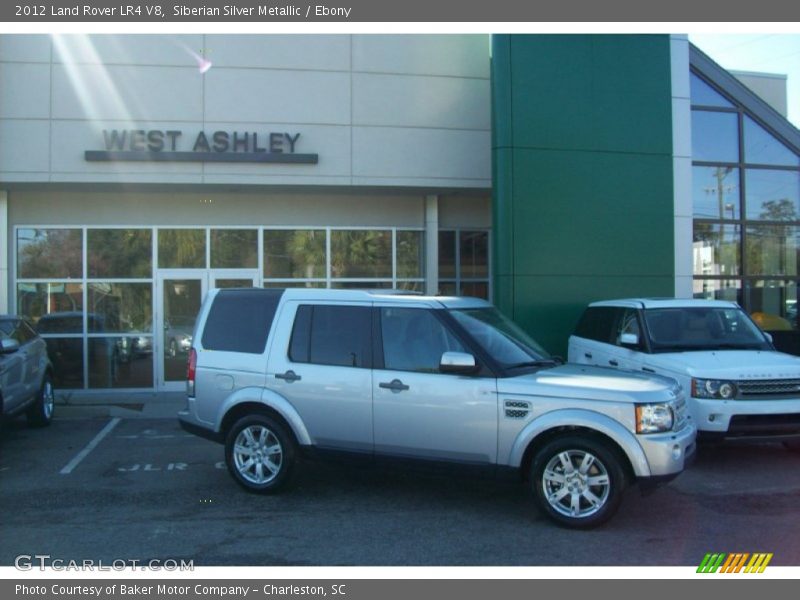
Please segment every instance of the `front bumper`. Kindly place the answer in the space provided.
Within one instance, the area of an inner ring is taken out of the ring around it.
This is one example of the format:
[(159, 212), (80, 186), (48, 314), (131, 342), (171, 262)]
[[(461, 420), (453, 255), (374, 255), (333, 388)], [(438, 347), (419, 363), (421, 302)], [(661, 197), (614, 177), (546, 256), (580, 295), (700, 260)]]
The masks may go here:
[(649, 478), (641, 478), (639, 479), (668, 480), (680, 474), (693, 460), (696, 450), (696, 428), (692, 422), (688, 422), (680, 431), (646, 435), (639, 435), (638, 439), (647, 459), (650, 472)]
[(758, 400), (712, 400), (692, 398), (688, 402), (695, 423), (701, 436), (706, 438), (782, 439), (800, 438), (800, 399)]

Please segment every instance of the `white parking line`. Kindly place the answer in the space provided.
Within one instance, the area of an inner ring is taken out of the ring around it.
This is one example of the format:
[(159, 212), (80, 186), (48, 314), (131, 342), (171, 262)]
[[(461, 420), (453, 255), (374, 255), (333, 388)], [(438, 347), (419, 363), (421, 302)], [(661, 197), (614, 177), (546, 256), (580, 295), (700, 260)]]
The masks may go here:
[(78, 465), (100, 442), (107, 435), (112, 431), (121, 420), (119, 417), (115, 417), (90, 441), (88, 445), (77, 454), (65, 467), (61, 469), (60, 474), (65, 475), (71, 473)]

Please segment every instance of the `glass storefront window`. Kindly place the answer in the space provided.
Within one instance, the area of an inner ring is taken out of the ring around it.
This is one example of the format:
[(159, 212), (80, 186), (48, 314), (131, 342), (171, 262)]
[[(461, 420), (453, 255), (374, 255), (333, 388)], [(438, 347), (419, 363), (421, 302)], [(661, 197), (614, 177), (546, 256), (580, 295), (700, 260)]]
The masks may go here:
[(745, 291), (747, 307), (756, 323), (766, 331), (785, 331), (797, 329), (798, 309), (797, 305), (798, 285), (798, 280), (753, 280), (747, 282)]
[(398, 230), (396, 234), (397, 278), (420, 278), (424, 277), (424, 233), (421, 231), (408, 231)]
[(264, 230), (263, 235), (264, 269), (264, 276), (268, 278), (293, 278), (314, 279), (326, 277), (326, 230)]
[(363, 281), (336, 281), (332, 282), (331, 287), (333, 289), (362, 289), (366, 290), (371, 289), (392, 289), (392, 281), (383, 281), (365, 280)]
[(258, 268), (258, 231), (254, 229), (211, 229), (211, 268)]
[(452, 279), (457, 276), (456, 269), (456, 231), (439, 231), (438, 238), (438, 249), (439, 255), (438, 259), (439, 277), (443, 279)]
[(135, 337), (89, 337), (88, 342), (88, 354), (89, 388), (148, 388), (153, 387), (153, 362), (149, 354), (143, 354), (132, 351), (135, 347)]
[(464, 229), (453, 231), (439, 231), (439, 273), (438, 292), (443, 295), (456, 295), (489, 298), (489, 232), (485, 230), (473, 230)]
[(731, 163), (739, 162), (738, 127), (738, 115), (734, 113), (693, 110), (691, 122), (692, 132), (692, 156), (694, 161), (705, 161)]
[(488, 277), (488, 231), (465, 231), (461, 230), (459, 239), (460, 278), (483, 278)]
[(800, 220), (800, 172), (763, 169), (745, 169), (745, 185), (746, 195), (745, 202), (747, 218), (755, 220), (786, 221), (795, 221)]
[(489, 300), (489, 286), (488, 281), (472, 282), (466, 281), (468, 282), (462, 282), (459, 295), (464, 296), (470, 296)]
[(424, 293), (425, 289), (425, 285), (424, 281), (398, 281), (396, 285), (396, 289), (400, 290), (413, 292), (420, 293)]
[(392, 240), (391, 231), (385, 230), (332, 230), (331, 235), (331, 270), (333, 278), (392, 278)]
[(158, 268), (206, 268), (206, 231), (202, 229), (158, 229)]
[(732, 103), (699, 77), (692, 72), (690, 79), (690, 87), (691, 103), (694, 105), (724, 107), (733, 107)]
[(445, 296), (456, 296), (458, 295), (455, 281), (440, 281), (438, 288), (438, 294)]
[(751, 225), (747, 227), (746, 246), (746, 261), (748, 275), (777, 276), (798, 276), (798, 237), (800, 230), (797, 226), (778, 224), (770, 225)]
[(264, 281), (262, 287), (267, 288), (326, 288), (326, 281), (312, 281), (290, 280), (288, 281)]
[(740, 274), (740, 250), (741, 244), (740, 227), (736, 225), (723, 225), (695, 222), (693, 240), (693, 255), (694, 275), (717, 275), (728, 276)]
[(152, 283), (115, 283), (89, 282), (88, 287), (87, 307), (88, 317), (88, 329), (90, 333), (125, 332), (152, 332)]
[(78, 389), (83, 388), (84, 366), (83, 350), (84, 344), (83, 338), (58, 338), (47, 337), (45, 340), (50, 360), (53, 366), (53, 383), (56, 389)]
[(729, 220), (738, 220), (740, 216), (740, 200), (739, 169), (731, 167), (707, 167), (695, 166), (692, 170), (693, 204), (693, 214), (695, 218)]
[[(58, 365), (57, 383), (62, 388), (84, 389), (153, 387), (157, 373), (162, 381), (183, 377), (184, 361), (171, 370), (156, 362), (154, 341), (162, 335), (154, 326), (154, 293), (165, 280), (155, 269), (262, 269), (264, 287), (290, 287), (360, 289), (397, 289), (418, 292), (425, 291), (425, 232), (408, 229), (360, 229), (312, 228), (300, 229), (180, 227), (122, 228), (49, 228), (23, 227), (16, 231), (17, 256), (16, 310), (36, 323), (52, 349), (51, 360)], [(454, 291), (482, 295), (488, 290), (488, 232), (479, 230), (442, 232), (449, 239)], [(249, 272), (219, 271), (209, 278), (209, 287), (245, 287), (253, 285)], [(463, 282), (455, 277), (461, 260), (471, 276), (483, 275)], [(263, 255), (259, 255), (259, 243), (263, 243)], [(168, 342), (163, 351), (171, 352)]]
[(148, 229), (88, 229), (87, 234), (87, 273), (89, 278), (152, 278), (152, 231)]
[(744, 162), (751, 164), (757, 164), (791, 166), (800, 166), (800, 157), (769, 133), (749, 116), (744, 116)]
[(82, 231), (78, 229), (44, 229), (22, 228), (17, 230), (17, 277), (23, 279), (39, 279), (58, 278), (67, 279), (82, 278)]
[(742, 297), (741, 280), (719, 280), (695, 279), (693, 283), (693, 297), (697, 299), (716, 300), (720, 300), (736, 302), (742, 305)]
[(82, 333), (83, 284), (79, 283), (56, 283), (18, 283), (17, 288), (17, 313), (28, 317), (39, 329), (41, 333)]

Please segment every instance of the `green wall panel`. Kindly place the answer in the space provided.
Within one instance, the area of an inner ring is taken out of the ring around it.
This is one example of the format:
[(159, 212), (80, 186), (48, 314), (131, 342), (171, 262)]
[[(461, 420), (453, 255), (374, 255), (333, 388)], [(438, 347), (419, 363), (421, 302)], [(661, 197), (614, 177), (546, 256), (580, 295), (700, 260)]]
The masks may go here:
[(631, 152), (671, 153), (671, 113), (669, 36), (643, 35), (522, 35), (511, 37), (510, 71), (513, 143), (519, 147), (599, 150)]
[(674, 229), (670, 71), (670, 44), (668, 35), (502, 35), (493, 37), (492, 71), (494, 196), (494, 294), (495, 302), (554, 353), (565, 354), (567, 339), (583, 307), (594, 300), (628, 296), (672, 296), (674, 288)]

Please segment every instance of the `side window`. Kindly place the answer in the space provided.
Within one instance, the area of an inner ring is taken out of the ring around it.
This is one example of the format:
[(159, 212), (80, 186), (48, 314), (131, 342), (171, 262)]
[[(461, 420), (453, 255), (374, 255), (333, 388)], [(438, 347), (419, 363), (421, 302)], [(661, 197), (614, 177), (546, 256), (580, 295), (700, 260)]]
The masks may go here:
[(302, 305), (297, 308), (290, 342), (289, 353), (289, 359), (294, 362), (309, 363), (310, 338), (311, 332), (311, 321), (313, 310), (313, 306), (307, 305)]
[(298, 308), (295, 318), (288, 356), (293, 362), (308, 363), (323, 365), (371, 368), (371, 308), (366, 306), (318, 305), (303, 305)]
[(217, 295), (207, 317), (202, 338), (202, 346), (207, 350), (226, 351), (259, 354), (263, 353), (282, 291), (271, 291), (224, 290)]
[(638, 316), (638, 310), (627, 308), (622, 310), (621, 319), (620, 317), (617, 333), (615, 337), (615, 342), (618, 346), (620, 343), (620, 338), (622, 334), (634, 334), (641, 342), (641, 331)]
[(612, 340), (612, 331), (617, 319), (617, 313), (618, 309), (614, 307), (590, 307), (585, 310), (576, 328), (575, 335), (584, 338), (604, 343), (616, 343), (616, 340)]
[(395, 370), (434, 373), (439, 372), (440, 359), (443, 353), (449, 351), (465, 352), (464, 347), (433, 314), (430, 310), (409, 308), (382, 308), (380, 312), (383, 345), (384, 365), (386, 369)]

